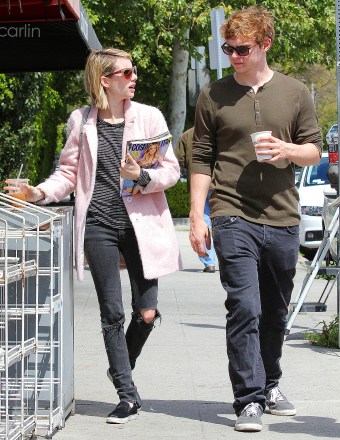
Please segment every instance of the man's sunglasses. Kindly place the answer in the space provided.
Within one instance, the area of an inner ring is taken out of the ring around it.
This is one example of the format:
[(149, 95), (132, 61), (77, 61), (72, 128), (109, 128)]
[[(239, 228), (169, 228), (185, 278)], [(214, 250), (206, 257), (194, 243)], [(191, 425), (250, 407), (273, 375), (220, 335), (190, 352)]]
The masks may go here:
[(230, 46), (225, 42), (221, 47), (222, 51), (227, 55), (229, 56), (233, 54), (235, 52), (234, 51), (240, 56), (248, 56), (250, 52), (250, 49), (256, 46), (258, 44), (256, 43), (251, 46), (240, 46), (234, 47)]
[(124, 76), (127, 79), (131, 79), (133, 72), (137, 77), (137, 68), (138, 67), (134, 66), (131, 68), (125, 68), (112, 72), (107, 75), (104, 76), (109, 77), (113, 75), (117, 75), (120, 74), (120, 76)]

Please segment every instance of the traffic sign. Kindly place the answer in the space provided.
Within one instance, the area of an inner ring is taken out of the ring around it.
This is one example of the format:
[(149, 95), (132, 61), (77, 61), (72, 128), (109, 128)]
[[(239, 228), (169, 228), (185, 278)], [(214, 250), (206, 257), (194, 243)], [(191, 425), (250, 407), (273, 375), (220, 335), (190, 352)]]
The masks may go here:
[(218, 79), (222, 77), (222, 68), (226, 68), (230, 67), (229, 59), (222, 51), (221, 46), (224, 42), (220, 34), (220, 28), (225, 20), (224, 9), (222, 8), (211, 10), (211, 24), (212, 38), (209, 42), (209, 51), (210, 65), (210, 69), (218, 69), (217, 75)]

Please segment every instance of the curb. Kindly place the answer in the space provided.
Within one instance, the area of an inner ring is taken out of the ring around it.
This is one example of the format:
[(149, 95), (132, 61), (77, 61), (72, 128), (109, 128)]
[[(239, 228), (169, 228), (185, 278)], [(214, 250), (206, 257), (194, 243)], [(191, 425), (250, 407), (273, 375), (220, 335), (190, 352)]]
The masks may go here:
[(182, 231), (189, 231), (190, 229), (190, 222), (189, 218), (172, 218), (173, 222), (175, 229), (175, 230)]

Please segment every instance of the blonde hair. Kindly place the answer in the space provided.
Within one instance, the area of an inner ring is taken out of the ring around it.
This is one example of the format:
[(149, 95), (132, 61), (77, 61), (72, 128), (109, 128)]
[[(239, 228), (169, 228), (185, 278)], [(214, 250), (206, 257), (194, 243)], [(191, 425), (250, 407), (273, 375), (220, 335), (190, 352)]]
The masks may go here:
[(95, 50), (91, 52), (87, 59), (84, 74), (85, 91), (90, 95), (92, 105), (100, 109), (104, 110), (108, 108), (108, 102), (105, 89), (101, 83), (101, 77), (108, 75), (113, 71), (117, 58), (126, 58), (132, 61), (131, 55), (127, 52), (122, 50), (111, 48), (100, 50)]
[(226, 40), (240, 38), (246, 40), (253, 40), (261, 47), (265, 39), (268, 38), (273, 42), (275, 37), (274, 22), (274, 15), (266, 9), (262, 7), (251, 6), (235, 12), (227, 20), (220, 28), (221, 36)]

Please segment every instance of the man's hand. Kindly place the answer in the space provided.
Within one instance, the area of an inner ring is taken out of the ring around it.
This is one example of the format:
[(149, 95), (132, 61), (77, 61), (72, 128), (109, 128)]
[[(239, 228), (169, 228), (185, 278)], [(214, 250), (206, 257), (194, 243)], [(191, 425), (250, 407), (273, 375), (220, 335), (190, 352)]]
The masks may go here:
[(207, 249), (211, 249), (211, 237), (209, 229), (203, 218), (191, 220), (190, 225), (190, 232), (189, 237), (193, 250), (199, 255), (203, 257), (208, 255), (205, 250), (205, 244)]

